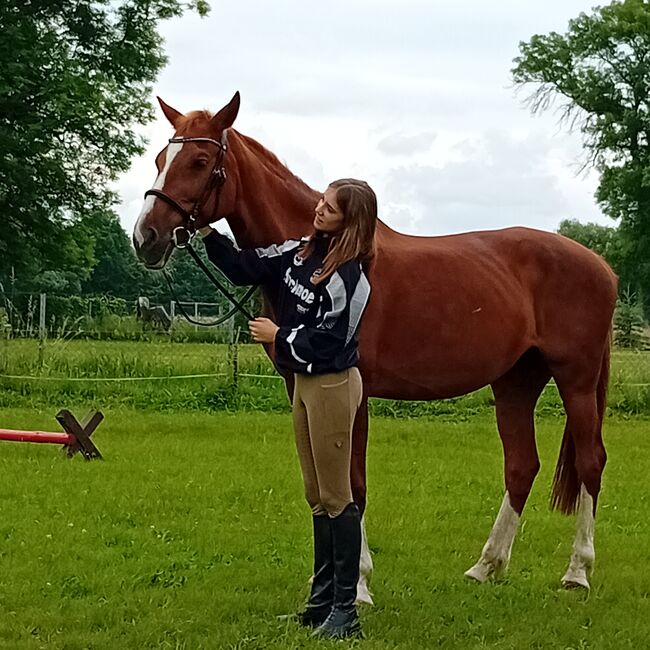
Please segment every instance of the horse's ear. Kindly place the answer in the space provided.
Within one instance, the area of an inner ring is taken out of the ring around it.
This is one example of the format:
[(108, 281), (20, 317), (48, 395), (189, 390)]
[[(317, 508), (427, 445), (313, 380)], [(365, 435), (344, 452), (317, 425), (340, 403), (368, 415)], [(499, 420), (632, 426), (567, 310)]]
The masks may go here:
[(164, 102), (160, 97), (157, 97), (159, 103), (161, 107), (164, 114), (172, 126), (176, 127), (178, 122), (184, 115)]
[(238, 90), (229, 103), (218, 112), (211, 120), (211, 124), (216, 131), (221, 132), (231, 127), (237, 117), (240, 106), (240, 94)]

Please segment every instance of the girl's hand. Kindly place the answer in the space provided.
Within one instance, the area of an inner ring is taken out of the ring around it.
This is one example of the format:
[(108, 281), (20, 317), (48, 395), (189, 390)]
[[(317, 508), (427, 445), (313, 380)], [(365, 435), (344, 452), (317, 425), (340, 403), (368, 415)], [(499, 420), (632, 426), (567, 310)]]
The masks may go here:
[(264, 343), (273, 343), (277, 332), (279, 328), (274, 322), (267, 318), (260, 317), (248, 322), (250, 334), (255, 342)]

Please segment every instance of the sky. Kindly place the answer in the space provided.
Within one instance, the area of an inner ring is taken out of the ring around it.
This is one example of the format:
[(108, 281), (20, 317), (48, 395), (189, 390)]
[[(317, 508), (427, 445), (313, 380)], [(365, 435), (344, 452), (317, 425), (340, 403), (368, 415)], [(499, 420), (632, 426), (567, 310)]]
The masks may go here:
[[(565, 218), (615, 225), (598, 210), (594, 197), (598, 179), (594, 172), (581, 172), (584, 155), (580, 133), (569, 133), (559, 126), (556, 112), (533, 116), (523, 102), (528, 92), (514, 89), (510, 73), (520, 42), (551, 31), (566, 32), (569, 20), (592, 9), (595, 0), (498, 0), (492, 3), (476, 0), (334, 0), (325, 3), (309, 0), (211, 0), (212, 12), (204, 20), (192, 13), (160, 25), (169, 62), (154, 85), (152, 98), (158, 95), (181, 112), (202, 109), (217, 112), (239, 89), (243, 102), (234, 128), (258, 140), (314, 189), (323, 189), (335, 178), (356, 177), (368, 181), (378, 194), (380, 218), (396, 230), (415, 235), (436, 235), (520, 225), (554, 231)], [(115, 185), (121, 199), (118, 210), (124, 228), (130, 233), (142, 206), (144, 191), (153, 185), (156, 175), (154, 159), (172, 133), (160, 110), (157, 121), (139, 129), (150, 141), (147, 151)]]

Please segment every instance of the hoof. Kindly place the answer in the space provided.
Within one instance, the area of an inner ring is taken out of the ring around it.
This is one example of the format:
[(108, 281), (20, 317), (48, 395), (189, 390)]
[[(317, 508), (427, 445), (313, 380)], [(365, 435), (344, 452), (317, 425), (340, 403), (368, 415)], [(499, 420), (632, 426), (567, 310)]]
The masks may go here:
[(562, 586), (566, 589), (584, 589), (588, 590), (591, 588), (585, 571), (573, 571), (569, 570), (561, 580)]
[(481, 583), (483, 583), (491, 579), (498, 579), (506, 572), (508, 564), (507, 560), (503, 561), (497, 559), (492, 561), (482, 558), (465, 573), (466, 577)]
[(487, 563), (480, 561), (464, 573), (465, 577), (476, 581), (480, 583), (486, 582), (494, 573), (494, 568)]

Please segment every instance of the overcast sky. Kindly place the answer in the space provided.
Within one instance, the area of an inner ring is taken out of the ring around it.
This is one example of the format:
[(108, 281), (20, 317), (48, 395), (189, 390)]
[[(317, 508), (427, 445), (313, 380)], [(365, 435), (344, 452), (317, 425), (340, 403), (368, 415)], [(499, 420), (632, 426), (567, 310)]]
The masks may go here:
[[(324, 188), (332, 179), (350, 176), (367, 180), (378, 194), (381, 218), (395, 229), (412, 234), (440, 234), (523, 225), (554, 231), (565, 217), (614, 225), (595, 205), (596, 174), (578, 174), (583, 159), (580, 133), (570, 135), (558, 127), (554, 113), (535, 117), (521, 104), (526, 93), (515, 93), (509, 73), (520, 41), (554, 30), (564, 33), (569, 19), (597, 4), (592, 0), (498, 0), (492, 3), (476, 0), (331, 0), (327, 3), (304, 0), (211, 0), (212, 12), (206, 20), (190, 14), (162, 25), (169, 62), (154, 87), (154, 93), (182, 112), (199, 109), (219, 110), (239, 89), (243, 103), (234, 128), (259, 140), (313, 188)], [(158, 120), (142, 130), (150, 140), (149, 150), (116, 185), (122, 200), (119, 210), (123, 225), (130, 234), (142, 204), (142, 194), (155, 180), (154, 157), (172, 133), (160, 112)]]

